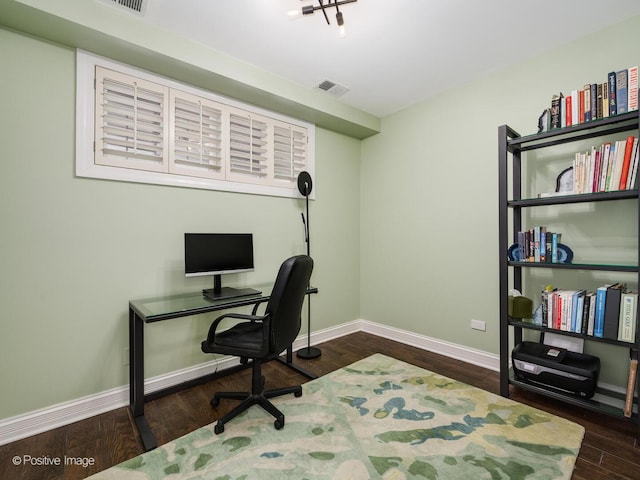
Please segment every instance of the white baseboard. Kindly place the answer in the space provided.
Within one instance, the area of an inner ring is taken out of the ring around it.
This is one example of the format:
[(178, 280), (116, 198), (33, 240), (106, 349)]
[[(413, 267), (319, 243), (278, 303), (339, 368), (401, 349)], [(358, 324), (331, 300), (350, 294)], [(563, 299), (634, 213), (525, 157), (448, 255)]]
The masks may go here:
[[(5, 444), (125, 406), (129, 405), (129, 389), (127, 385), (16, 416), (0, 421), (0, 446)], [(369, 333), (496, 371), (499, 371), (499, 355), (474, 349), (381, 324), (361, 319), (314, 332), (310, 336), (310, 344), (315, 345), (353, 333), (361, 331)], [(218, 371), (222, 371), (238, 363), (236, 358), (223, 356), (198, 365), (150, 378), (145, 380), (145, 393), (151, 393)], [(292, 346), (294, 351), (307, 346), (308, 336), (304, 335), (297, 338)], [(607, 386), (611, 390), (622, 390), (616, 387)]]

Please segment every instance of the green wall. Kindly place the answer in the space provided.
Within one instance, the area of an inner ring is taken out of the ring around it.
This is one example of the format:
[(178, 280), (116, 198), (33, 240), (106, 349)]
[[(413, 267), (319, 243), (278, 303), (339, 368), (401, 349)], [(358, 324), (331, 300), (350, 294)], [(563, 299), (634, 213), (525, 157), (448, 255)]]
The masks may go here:
[[(254, 233), (256, 271), (231, 277), (231, 281), (250, 284), (272, 281), (283, 258), (306, 251), (300, 214), (305, 209), (303, 200), (88, 179), (75, 177), (75, 50), (0, 29), (1, 89), (0, 137), (3, 151), (3, 173), (0, 177), (2, 239), (0, 243), (2, 326), (0, 337), (0, 384), (4, 385), (0, 418), (5, 418), (128, 384), (128, 368), (123, 364), (128, 343), (128, 300), (197, 290), (209, 284), (211, 279), (183, 277), (183, 232), (188, 231), (248, 231)], [(316, 129), (316, 200), (310, 203), (312, 254), (317, 264), (311, 281), (321, 292), (313, 298), (312, 329), (321, 329), (358, 319), (360, 141), (322, 129)], [(162, 322), (146, 328), (146, 376), (153, 376), (213, 359), (198, 350), (214, 314)]]
[[(637, 42), (640, 17), (635, 17), (621, 24), (472, 82), (465, 86), (409, 108), (383, 119), (381, 133), (362, 142), (362, 232), (361, 317), (471, 348), (494, 353), (499, 353), (498, 332), (498, 125), (508, 124), (522, 134), (536, 133), (538, 116), (550, 103), (551, 96), (560, 91), (567, 93), (588, 83), (605, 81), (607, 72), (640, 64)], [(603, 380), (625, 386), (629, 352), (608, 348), (603, 364)], [(563, 239), (570, 245), (582, 245), (585, 236), (601, 229), (599, 222), (611, 220), (609, 208), (597, 208), (593, 215), (578, 214), (579, 221), (589, 228), (569, 231)], [(629, 203), (614, 205), (624, 211), (617, 216), (627, 221), (623, 236), (630, 231), (637, 233), (637, 213)], [(575, 221), (577, 217), (555, 210), (539, 221)], [(471, 330), (471, 318), (486, 321), (487, 332)], [(545, 280), (539, 280), (527, 294), (534, 297)], [(602, 352), (603, 348), (590, 345), (591, 351)]]
[[(182, 272), (182, 233), (188, 230), (219, 231), (253, 231), (256, 239), (256, 272), (238, 276), (237, 283), (258, 283), (272, 278), (282, 258), (305, 250), (300, 219), (305, 204), (299, 200), (75, 178), (75, 55), (70, 37), (81, 38), (82, 28), (46, 41), (0, 28), (0, 106), (0, 129), (4, 166), (0, 179), (2, 239), (0, 244), (2, 325), (0, 340), (0, 383), (5, 386), (0, 420), (123, 385), (129, 381), (123, 355), (128, 344), (127, 307), (128, 299), (197, 290), (208, 282), (204, 279), (185, 279)], [(333, 106), (314, 104), (312, 116), (323, 110), (322, 127), (316, 129), (316, 200), (311, 203), (312, 254), (317, 262), (312, 281), (321, 291), (313, 300), (313, 330), (319, 330), (361, 318), (482, 351), (498, 353), (497, 148), (497, 126), (507, 123), (522, 133), (534, 133), (538, 116), (553, 94), (604, 78), (608, 71), (640, 63), (634, 44), (640, 16), (602, 32), (488, 76), (382, 119), (381, 134), (359, 140), (379, 127), (377, 120), (349, 111), (343, 117), (361, 132), (354, 137), (337, 133), (330, 120), (343, 114)], [(198, 349), (213, 316), (171, 320), (148, 327), (146, 376), (158, 375), (209, 360)], [(626, 355), (619, 350), (605, 351), (604, 381), (625, 385)], [(176, 75), (206, 82), (203, 70), (214, 67), (203, 53), (196, 69), (177, 63)], [(165, 70), (173, 59), (151, 55), (143, 66)], [(93, 38), (100, 54), (125, 51)], [(470, 330), (471, 317), (487, 322), (486, 333)], [(20, 8), (10, 28), (23, 29), (27, 22)], [(271, 76), (267, 96), (284, 95)], [(38, 17), (41, 26), (69, 26), (46, 17)], [(296, 110), (306, 95), (294, 90)], [(142, 48), (152, 48), (147, 38), (136, 36)], [(115, 34), (104, 21), (105, 35)], [(274, 105), (288, 104), (283, 96)], [(236, 67), (226, 64), (226, 75)], [(237, 77), (251, 77), (244, 70)], [(573, 239), (580, 244), (580, 231)]]

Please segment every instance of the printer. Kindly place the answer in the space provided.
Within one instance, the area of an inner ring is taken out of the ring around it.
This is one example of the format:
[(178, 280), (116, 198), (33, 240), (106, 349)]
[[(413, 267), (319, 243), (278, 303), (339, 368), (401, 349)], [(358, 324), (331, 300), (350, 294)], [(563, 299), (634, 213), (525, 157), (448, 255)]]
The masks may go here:
[(600, 366), (600, 358), (591, 355), (569, 351), (563, 348), (529, 341), (523, 341), (515, 346), (512, 352), (512, 360), (513, 368), (516, 378), (543, 388), (584, 398), (591, 398), (595, 393)]

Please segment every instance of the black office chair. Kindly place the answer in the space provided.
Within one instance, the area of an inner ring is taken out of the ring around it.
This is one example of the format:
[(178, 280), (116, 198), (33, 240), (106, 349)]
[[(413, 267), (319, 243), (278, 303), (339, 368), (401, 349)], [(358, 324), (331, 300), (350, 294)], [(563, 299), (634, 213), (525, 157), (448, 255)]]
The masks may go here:
[[(262, 363), (274, 359), (292, 344), (299, 332), (301, 325), (301, 310), (313, 267), (313, 260), (308, 255), (300, 255), (289, 258), (281, 265), (269, 300), (265, 309), (264, 315), (256, 315), (258, 305), (255, 306), (251, 315), (229, 313), (218, 317), (210, 327), (207, 340), (203, 341), (201, 347), (203, 352), (239, 356), (242, 364), (251, 359), (252, 367), (252, 381), (251, 392), (217, 392), (210, 402), (213, 407), (218, 406), (221, 398), (244, 400), (230, 412), (218, 420), (214, 428), (216, 434), (223, 432), (226, 423), (253, 405), (258, 404), (275, 418), (274, 427), (281, 430), (285, 423), (285, 415), (267, 399), (291, 393), (298, 397), (302, 395), (301, 385), (266, 391), (263, 390), (265, 381), (261, 371)], [(234, 319), (245, 320), (217, 334), (216, 330), (223, 319)]]

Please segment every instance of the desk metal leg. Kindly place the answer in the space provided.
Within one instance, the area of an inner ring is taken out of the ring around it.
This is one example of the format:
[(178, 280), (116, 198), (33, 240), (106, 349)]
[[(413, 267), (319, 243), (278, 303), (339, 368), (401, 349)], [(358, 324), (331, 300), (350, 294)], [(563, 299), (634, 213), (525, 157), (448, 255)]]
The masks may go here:
[(293, 355), (292, 346), (289, 346), (286, 351), (285, 358), (279, 357), (275, 357), (279, 362), (300, 373), (310, 379), (315, 379), (319, 376), (293, 363)]
[(154, 436), (144, 415), (144, 321), (130, 308), (129, 315), (129, 347), (130, 401), (130, 408), (142, 439), (143, 444), (145, 451), (151, 450), (157, 446)]

